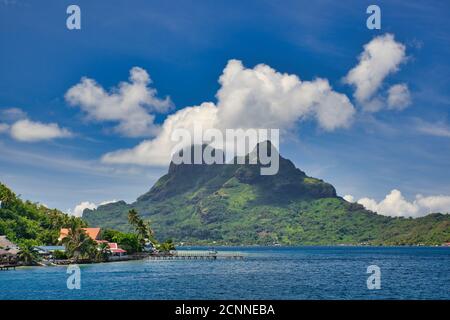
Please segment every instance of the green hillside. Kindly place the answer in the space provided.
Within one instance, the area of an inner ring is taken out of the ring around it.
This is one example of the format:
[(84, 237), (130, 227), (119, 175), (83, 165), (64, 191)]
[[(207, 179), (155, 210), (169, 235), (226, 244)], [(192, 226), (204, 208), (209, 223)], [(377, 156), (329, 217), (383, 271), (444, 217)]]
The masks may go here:
[(364, 209), (361, 205), (350, 203), (337, 196), (333, 186), (319, 179), (309, 177), (290, 161), (280, 156), (280, 169), (277, 175), (269, 176), (260, 176), (260, 165), (242, 165), (230, 164), (224, 165), (188, 164), (176, 165), (171, 163), (168, 173), (159, 179), (151, 189), (130, 205), (122, 201), (101, 206), (95, 210), (85, 210), (83, 218), (89, 225), (112, 228), (127, 231), (127, 211), (132, 208), (137, 209), (141, 215), (150, 220), (158, 237), (194, 244), (270, 244), (278, 243), (287, 245), (314, 244), (356, 244), (360, 243), (381, 244), (440, 244), (450, 241), (450, 216), (436, 213), (422, 218), (414, 219), (385, 217)]
[[(69, 226), (72, 219), (78, 220), (80, 218), (71, 217), (56, 209), (50, 209), (39, 204), (21, 200), (17, 195), (4, 185), (0, 183), (0, 235), (6, 235), (12, 242), (19, 243), (29, 240), (36, 245), (49, 245), (56, 244), (59, 236), (60, 228)], [(85, 221), (81, 223), (85, 226)]]

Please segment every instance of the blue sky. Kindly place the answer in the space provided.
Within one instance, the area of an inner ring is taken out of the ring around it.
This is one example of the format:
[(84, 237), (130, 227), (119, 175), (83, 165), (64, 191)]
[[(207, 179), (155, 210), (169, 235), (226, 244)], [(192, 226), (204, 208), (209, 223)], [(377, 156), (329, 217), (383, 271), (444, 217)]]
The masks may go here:
[[(151, 136), (130, 136), (117, 131), (118, 121), (92, 119), (86, 110), (64, 98), (66, 93), (84, 77), (90, 78), (107, 91), (128, 79), (133, 66), (145, 69), (153, 81), (149, 86), (157, 90), (156, 98), (162, 100), (169, 95), (172, 105), (169, 112), (154, 112), (156, 126), (163, 124), (167, 116), (189, 106), (196, 106), (209, 101), (217, 103), (216, 93), (222, 88), (218, 81), (230, 59), (237, 59), (249, 70), (262, 63), (278, 72), (296, 75), (307, 82), (319, 78), (327, 79), (334, 92), (347, 96), (355, 111), (351, 123), (347, 127), (325, 130), (316, 120), (300, 120), (281, 143), (281, 153), (308, 174), (332, 183), (340, 195), (352, 195), (355, 199), (368, 198), (378, 204), (394, 189), (401, 191), (400, 206), (417, 205), (420, 194), (428, 201), (441, 201), (437, 207), (445, 211), (450, 193), (450, 128), (449, 109), (450, 105), (449, 74), (450, 38), (449, 3), (445, 1), (377, 1), (382, 13), (382, 30), (368, 30), (366, 25), (368, 1), (48, 1), (0, 0), (0, 180), (11, 187), (24, 198), (67, 210), (82, 202), (99, 203), (112, 200), (132, 201), (150, 188), (157, 178), (167, 171), (167, 167), (104, 163), (101, 159), (107, 153), (134, 147)], [(367, 111), (366, 103), (355, 98), (355, 86), (345, 81), (346, 75), (358, 65), (363, 46), (387, 34), (393, 35), (395, 42), (404, 46), (405, 54), (394, 70), (384, 77), (372, 99), (381, 97), (383, 106), (378, 112)], [(30, 123), (56, 124), (55, 138), (24, 141), (10, 132), (14, 124), (25, 119)], [(401, 108), (386, 108), (388, 89), (397, 84), (406, 84), (410, 103)], [(69, 31), (66, 27), (66, 7), (74, 3), (81, 7), (82, 29)]]

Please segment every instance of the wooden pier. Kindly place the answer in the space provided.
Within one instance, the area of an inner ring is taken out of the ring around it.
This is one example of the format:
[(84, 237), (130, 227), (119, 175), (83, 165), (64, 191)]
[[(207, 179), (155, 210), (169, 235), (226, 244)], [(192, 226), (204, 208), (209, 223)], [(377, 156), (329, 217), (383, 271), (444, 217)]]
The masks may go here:
[(154, 260), (207, 260), (228, 259), (244, 259), (244, 254), (237, 252), (230, 252), (222, 251), (224, 252), (210, 251), (202, 251), (182, 250), (177, 251), (172, 251), (166, 254), (162, 254), (150, 255), (147, 259)]
[(17, 265), (0, 265), (0, 271), (7, 271), (11, 269), (15, 270), (16, 266)]

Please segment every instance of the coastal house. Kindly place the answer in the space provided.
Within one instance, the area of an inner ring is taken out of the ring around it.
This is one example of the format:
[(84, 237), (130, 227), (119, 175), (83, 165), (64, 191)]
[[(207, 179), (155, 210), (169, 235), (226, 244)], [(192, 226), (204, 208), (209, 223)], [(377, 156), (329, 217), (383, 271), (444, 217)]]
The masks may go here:
[(127, 251), (119, 247), (117, 243), (111, 242), (109, 242), (105, 240), (98, 240), (97, 243), (105, 243), (108, 245), (108, 249), (112, 257), (121, 257), (127, 255)]
[(0, 235), (0, 249), (11, 250), (19, 250), (19, 247), (15, 244), (9, 240), (8, 240), (6, 236), (2, 235), (1, 237)]
[(48, 256), (52, 255), (55, 251), (65, 252), (65, 246), (37, 246), (35, 248), (38, 254), (42, 255), (43, 256)]
[(53, 263), (50, 261), (61, 258), (61, 254), (65, 254), (66, 248), (63, 246), (38, 246), (33, 248), (37, 251), (36, 252), (40, 255), (41, 259), (42, 257), (41, 264), (47, 265)]
[[(126, 255), (127, 251), (119, 247), (117, 243), (115, 243), (109, 242), (105, 240), (101, 240), (100, 236), (101, 234), (101, 228), (81, 228), (86, 231), (87, 235), (98, 244), (102, 243), (106, 243), (108, 245), (110, 253), (111, 253), (111, 257), (121, 257)], [(67, 237), (69, 233), (69, 229), (63, 227), (60, 231), (60, 235), (58, 239), (60, 241)]]
[[(82, 228), (87, 234), (91, 239), (95, 241), (100, 240), (101, 230), (100, 228)], [(60, 231), (60, 235), (58, 239), (58, 241), (62, 241), (64, 238), (68, 236), (70, 229), (66, 228), (62, 228)]]
[(17, 254), (20, 250), (20, 248), (15, 244), (9, 240), (8, 240), (6, 236), (0, 236), (0, 264), (11, 264), (15, 262), (17, 257)]
[(9, 251), (4, 249), (0, 249), (0, 265), (9, 264), (13, 263), (15, 261), (17, 256)]
[(111, 253), (112, 256), (119, 256), (119, 257), (123, 256), (127, 254), (127, 251), (119, 247), (117, 243), (112, 243), (108, 242), (109, 249)]

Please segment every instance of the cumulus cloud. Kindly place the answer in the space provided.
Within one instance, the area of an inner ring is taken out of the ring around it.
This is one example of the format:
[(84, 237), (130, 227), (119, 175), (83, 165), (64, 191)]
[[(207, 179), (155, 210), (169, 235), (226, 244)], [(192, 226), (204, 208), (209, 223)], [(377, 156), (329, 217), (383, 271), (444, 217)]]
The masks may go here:
[[(450, 196), (443, 195), (425, 196), (418, 194), (414, 201), (408, 201), (399, 190), (393, 189), (382, 201), (378, 202), (376, 200), (366, 197), (360, 199), (356, 202), (362, 205), (367, 209), (382, 215), (396, 217), (419, 217), (424, 216), (430, 213), (434, 213), (439, 212), (448, 214), (450, 211)], [(344, 199), (350, 202), (354, 202), (354, 197), (350, 195), (346, 195)]]
[[(171, 136), (175, 129), (186, 129), (193, 133), (194, 125), (201, 126), (204, 130), (214, 128), (217, 122), (217, 107), (212, 103), (204, 103), (199, 106), (187, 107), (176, 112), (165, 119), (160, 132), (154, 139), (143, 141), (135, 147), (130, 149), (125, 149), (112, 152), (106, 154), (102, 157), (102, 161), (106, 163), (132, 164), (147, 165), (154, 165), (163, 166), (169, 163), (171, 156), (172, 149), (177, 142), (172, 141)], [(195, 141), (195, 143), (201, 144), (201, 141)]]
[(68, 214), (78, 217), (82, 217), (83, 211), (86, 209), (90, 209), (92, 210), (97, 208), (97, 205), (93, 203), (86, 201), (84, 202), (79, 203), (81, 204), (76, 205), (74, 209), (73, 210), (69, 210)]
[(328, 80), (319, 78), (312, 81), (302, 81), (298, 76), (278, 72), (269, 66), (264, 64), (257, 65), (252, 69), (244, 67), (241, 61), (235, 60), (230, 60), (219, 79), (220, 88), (217, 94), (218, 104), (218, 116), (223, 127), (230, 128), (238, 127), (247, 128), (263, 127), (268, 128), (291, 128), (298, 120), (310, 117), (315, 117), (321, 127), (327, 130), (333, 130), (340, 127), (347, 127), (350, 123), (355, 110), (347, 97), (332, 90)]
[(10, 133), (11, 137), (19, 141), (28, 142), (33, 142), (45, 140), (49, 140), (57, 138), (63, 138), (72, 136), (72, 133), (68, 130), (64, 128), (60, 128), (57, 123), (49, 123), (47, 124), (39, 122), (34, 122), (28, 119), (24, 119), (16, 122), (10, 127)]
[(71, 215), (78, 217), (82, 217), (84, 210), (87, 209), (93, 210), (97, 208), (98, 206), (103, 205), (110, 203), (117, 202), (117, 200), (113, 200), (109, 201), (105, 201), (98, 204), (98, 205), (94, 203), (87, 201), (82, 202), (75, 206), (73, 210), (71, 209), (68, 210), (68, 214)]
[(416, 197), (415, 203), (420, 207), (425, 209), (428, 212), (436, 212), (449, 213), (450, 211), (450, 196), (441, 195), (429, 196), (424, 196), (419, 194)]
[(386, 34), (381, 36), (376, 37), (364, 46), (364, 50), (360, 55), (358, 65), (351, 69), (344, 79), (344, 82), (355, 87), (354, 98), (363, 106), (370, 102), (381, 86), (385, 78), (390, 74), (398, 71), (400, 64), (406, 60), (405, 50), (405, 46), (395, 40), (393, 34)]
[(393, 189), (381, 202), (377, 203), (375, 200), (368, 198), (363, 198), (357, 201), (358, 203), (363, 205), (368, 209), (383, 215), (392, 216), (403, 216), (407, 217), (412, 216), (412, 217), (419, 216), (425, 214), (420, 214), (419, 209), (420, 209), (415, 203), (411, 203), (407, 201), (399, 190)]
[(387, 100), (388, 106), (390, 109), (394, 109), (401, 110), (405, 108), (411, 104), (411, 99), (409, 90), (407, 85), (403, 83), (402, 84), (398, 84), (391, 86), (388, 90), (388, 96)]
[(171, 139), (171, 135), (174, 129), (182, 128), (192, 132), (195, 124), (205, 129), (214, 128), (222, 130), (233, 128), (279, 128), (283, 130), (292, 129), (299, 121), (307, 119), (316, 119), (320, 127), (327, 131), (348, 127), (351, 123), (355, 110), (347, 96), (334, 91), (326, 79), (316, 79), (312, 81), (302, 81), (298, 76), (278, 72), (264, 63), (251, 68), (245, 68), (240, 60), (230, 60), (219, 79), (220, 88), (216, 95), (217, 103), (205, 102), (197, 106), (186, 107), (167, 117), (161, 127), (159, 134), (153, 139), (144, 141), (132, 149), (125, 149), (109, 153), (103, 156), (102, 161), (109, 163), (129, 163), (145, 165), (167, 165), (170, 159), (170, 153), (175, 143)]
[(162, 99), (157, 98), (157, 90), (148, 86), (152, 83), (149, 75), (144, 69), (137, 67), (133, 67), (130, 71), (129, 82), (122, 82), (115, 88), (108, 92), (92, 79), (86, 78), (82, 78), (80, 82), (68, 90), (65, 95), (65, 99), (73, 106), (79, 106), (87, 115), (88, 119), (96, 121), (106, 121), (118, 123), (115, 128), (117, 132), (126, 136), (134, 137), (143, 136), (152, 136), (158, 133), (158, 128), (154, 122), (155, 116), (149, 112), (166, 112), (172, 107), (172, 103), (169, 97)]

